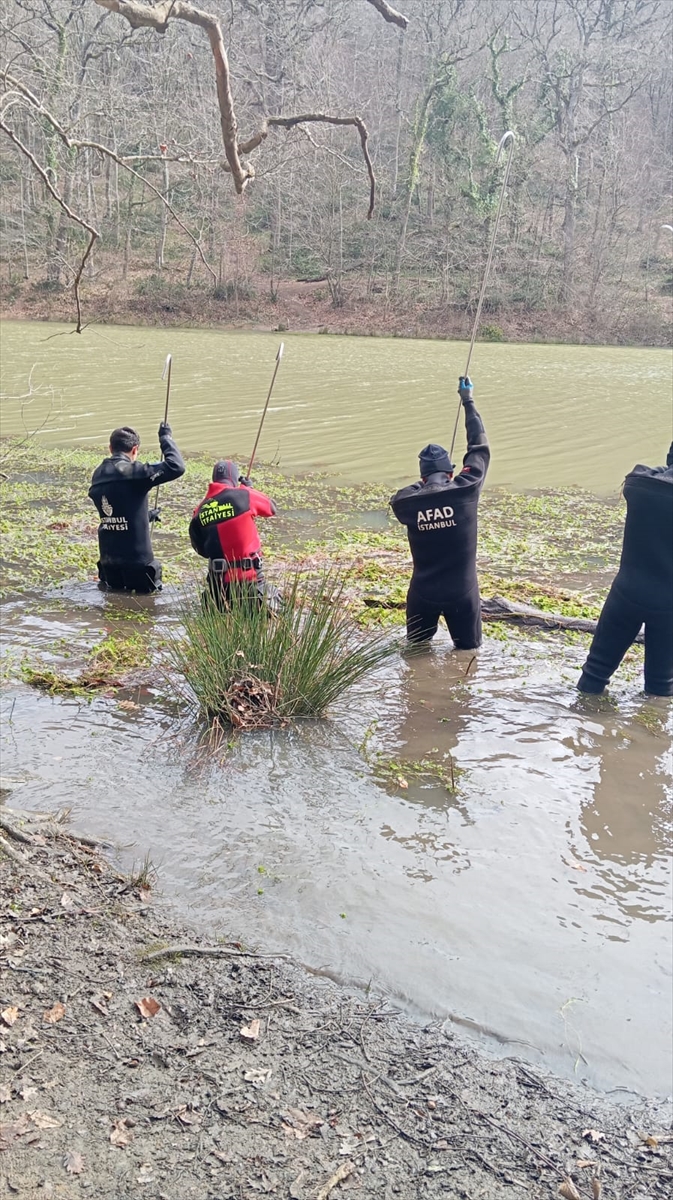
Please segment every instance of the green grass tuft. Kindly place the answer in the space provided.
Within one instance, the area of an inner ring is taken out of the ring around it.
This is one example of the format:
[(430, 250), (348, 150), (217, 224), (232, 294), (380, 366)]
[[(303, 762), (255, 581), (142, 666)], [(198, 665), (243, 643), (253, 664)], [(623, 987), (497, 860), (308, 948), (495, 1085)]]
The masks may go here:
[(211, 601), (186, 600), (183, 612), (183, 632), (168, 641), (168, 657), (211, 726), (229, 725), (238, 728), (260, 728), (302, 717), (319, 718), (347, 690), (396, 653), (398, 645), (383, 633), (372, 635), (362, 631), (344, 603), (344, 587), (335, 574), (327, 572), (309, 587), (298, 573), (290, 577), (281, 611), (273, 616), (242, 595), (234, 596), (230, 610), (221, 613)]

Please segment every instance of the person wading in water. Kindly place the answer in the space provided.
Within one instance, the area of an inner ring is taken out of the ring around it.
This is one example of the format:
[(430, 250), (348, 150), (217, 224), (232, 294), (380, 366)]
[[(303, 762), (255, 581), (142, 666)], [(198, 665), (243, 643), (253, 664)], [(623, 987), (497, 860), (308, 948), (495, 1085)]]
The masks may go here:
[(241, 585), (241, 593), (250, 595), (261, 602), (264, 597), (272, 607), (279, 597), (276, 589), (267, 584), (263, 576), (260, 538), (255, 521), (256, 517), (272, 518), (276, 513), (276, 506), (268, 496), (254, 489), (247, 478), (240, 477), (236, 463), (230, 460), (220, 460), (214, 464), (211, 483), (204, 498), (194, 511), (189, 528), (189, 535), (193, 547), (198, 554), (209, 560), (208, 575), (208, 587), (218, 606), (224, 608), (228, 603), (232, 584)]
[(577, 686), (581, 692), (601, 693), (644, 624), (645, 634), (644, 683), (646, 693), (662, 696), (673, 696), (673, 442), (664, 467), (635, 466), (626, 477), (623, 488), (627, 509), (620, 565), (606, 600)]
[(110, 455), (94, 471), (88, 495), (94, 503), (101, 518), (98, 531), (99, 553), (98, 571), (100, 583), (111, 589), (148, 593), (161, 589), (161, 563), (154, 558), (150, 534), (150, 523), (159, 520), (159, 509), (148, 510), (148, 495), (153, 487), (181, 477), (185, 471), (185, 464), (173, 439), (170, 426), (164, 422), (159, 427), (159, 441), (164, 460), (153, 464), (137, 462), (140, 439), (136, 431), (128, 426), (115, 429), (110, 436)]
[(490, 460), (490, 451), (482, 420), (475, 407), (471, 380), (466, 376), (460, 378), (458, 391), (464, 408), (467, 437), (467, 450), (460, 473), (454, 478), (454, 466), (442, 445), (430, 444), (419, 455), (421, 481), (399, 490), (389, 501), (397, 520), (406, 526), (413, 563), (413, 571), (406, 602), (407, 638), (412, 644), (430, 640), (436, 633), (440, 616), (444, 617), (456, 649), (475, 649), (482, 643), (481, 607), (476, 568), (478, 502)]

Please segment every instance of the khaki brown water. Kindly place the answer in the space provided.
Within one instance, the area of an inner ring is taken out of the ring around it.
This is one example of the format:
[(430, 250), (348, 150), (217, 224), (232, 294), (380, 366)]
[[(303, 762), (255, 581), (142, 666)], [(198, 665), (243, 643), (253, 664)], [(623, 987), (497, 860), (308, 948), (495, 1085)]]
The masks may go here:
[[(2, 433), (8, 435), (38, 428), (45, 443), (104, 447), (112, 426), (131, 422), (139, 428), (148, 458), (157, 451), (156, 430), (163, 413), (164, 389), (160, 378), (167, 352), (174, 356), (170, 417), (181, 448), (217, 456), (250, 455), (280, 340), (287, 346), (260, 444), (260, 455), (292, 473), (321, 468), (350, 482), (369, 480), (394, 484), (417, 475), (417, 451), (430, 440), (450, 444), (457, 403), (456, 386), (466, 360), (466, 343), (309, 335), (118, 327), (89, 327), (78, 337), (70, 326), (8, 321), (2, 325)], [(663, 463), (671, 434), (671, 354), (668, 350), (603, 347), (479, 343), (474, 350), (472, 369), (478, 401), (494, 452), (488, 483), (522, 490), (580, 485), (602, 494), (614, 493), (634, 462)], [(26, 401), (11, 398), (27, 392), (30, 375), (38, 393)], [(456, 452), (464, 452), (464, 432), (460, 431)]]
[[(395, 660), (327, 721), (242, 738), (223, 766), (196, 754), (194, 731), (180, 724), (176, 712), (149, 691), (131, 696), (137, 707), (125, 707), (112, 698), (53, 700), (20, 686), (3, 697), (2, 773), (17, 782), (10, 804), (25, 808), (71, 807), (75, 826), (121, 845), (127, 866), (150, 855), (166, 893), (208, 938), (220, 933), (291, 953), (313, 969), (381, 992), (426, 1020), (436, 1017), (499, 1049), (601, 1087), (667, 1094), (671, 1078), (671, 705), (642, 698), (635, 684), (618, 679), (609, 698), (580, 698), (573, 688), (582, 652), (545, 633), (501, 642), (490, 634), (466, 676), (472, 655), (452, 653), (445, 634), (428, 654)], [(61, 654), (56, 639), (74, 655), (108, 630), (123, 633), (122, 611), (148, 610), (165, 626), (178, 620), (175, 598), (103, 597), (93, 585), (72, 586), (6, 607), (5, 639), (14, 649)], [(389, 783), (377, 779), (373, 765), (377, 750), (401, 760), (453, 756), (460, 773), (458, 796), (405, 776), (403, 760)]]

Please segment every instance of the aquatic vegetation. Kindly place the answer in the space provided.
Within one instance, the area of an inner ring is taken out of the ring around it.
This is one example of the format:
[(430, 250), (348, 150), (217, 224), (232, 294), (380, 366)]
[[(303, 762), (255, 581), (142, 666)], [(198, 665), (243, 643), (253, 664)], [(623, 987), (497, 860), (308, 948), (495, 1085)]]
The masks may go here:
[(406, 791), (410, 781), (442, 787), (451, 794), (455, 794), (458, 789), (458, 781), (461, 771), (450, 754), (445, 754), (441, 760), (435, 760), (424, 758), (416, 760), (386, 757), (379, 751), (372, 762), (374, 774), (383, 781)]
[(343, 585), (333, 573), (327, 573), (309, 586), (298, 572), (288, 578), (281, 612), (272, 615), (242, 593), (233, 595), (230, 608), (222, 613), (210, 599), (186, 598), (183, 614), (183, 632), (168, 638), (167, 651), (170, 663), (185, 682), (187, 696), (194, 699), (211, 727), (259, 728), (301, 717), (320, 718), (343, 693), (396, 653), (397, 644), (384, 634), (365, 636), (343, 602)]
[(20, 674), (25, 683), (51, 695), (85, 695), (99, 691), (115, 690), (128, 685), (130, 672), (148, 666), (148, 640), (137, 631), (126, 637), (109, 635), (90, 651), (87, 662), (77, 674), (73, 675), (59, 671), (41, 661), (31, 663), (25, 657), (20, 664)]

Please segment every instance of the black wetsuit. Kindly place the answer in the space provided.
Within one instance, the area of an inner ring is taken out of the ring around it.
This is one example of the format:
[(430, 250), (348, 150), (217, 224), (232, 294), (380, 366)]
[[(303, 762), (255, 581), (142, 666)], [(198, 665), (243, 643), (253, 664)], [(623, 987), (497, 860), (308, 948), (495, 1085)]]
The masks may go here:
[(603, 608), (578, 687), (585, 692), (598, 693), (602, 691), (641, 629), (645, 624), (645, 691), (653, 695), (673, 696), (673, 466), (652, 468), (638, 464), (626, 478), (623, 491), (627, 506), (627, 512), (620, 566)]
[(406, 526), (413, 562), (413, 572), (407, 597), (407, 635), (410, 641), (427, 641), (436, 633), (440, 616), (443, 615), (456, 649), (478, 648), (482, 637), (480, 599), (476, 568), (476, 557), (479, 498), (490, 460), (490, 452), (482, 421), (472, 401), (464, 405), (468, 447), (461, 472), (454, 478), (441, 471), (396, 493), (389, 501), (397, 519)]
[(89, 496), (93, 501), (101, 518), (98, 533), (100, 559), (98, 564), (99, 580), (114, 590), (133, 590), (139, 592), (153, 592), (161, 586), (161, 564), (153, 557), (148, 510), (148, 494), (156, 486), (178, 478), (184, 474), (185, 465), (172, 436), (162, 434), (159, 438), (164, 461), (152, 464), (133, 461), (124, 453), (116, 453), (102, 462), (93, 473)]

